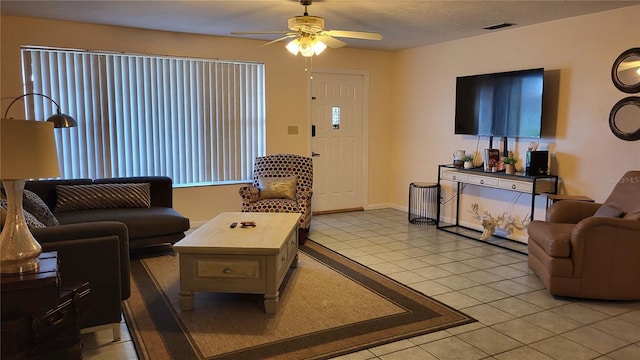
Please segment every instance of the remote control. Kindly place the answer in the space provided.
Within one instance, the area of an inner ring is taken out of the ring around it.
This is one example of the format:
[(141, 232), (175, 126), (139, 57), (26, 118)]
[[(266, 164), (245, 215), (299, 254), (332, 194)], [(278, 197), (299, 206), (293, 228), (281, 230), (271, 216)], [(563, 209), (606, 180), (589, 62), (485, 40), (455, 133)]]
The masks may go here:
[(237, 226), (237, 222), (234, 222), (230, 224), (230, 228), (235, 228)]

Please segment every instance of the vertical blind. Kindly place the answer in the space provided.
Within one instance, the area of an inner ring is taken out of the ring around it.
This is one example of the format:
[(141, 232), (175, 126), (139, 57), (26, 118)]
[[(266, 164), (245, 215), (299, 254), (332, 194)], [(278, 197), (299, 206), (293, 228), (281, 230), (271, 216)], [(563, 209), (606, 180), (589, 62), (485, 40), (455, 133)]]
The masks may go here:
[[(78, 128), (55, 129), (62, 178), (92, 178), (161, 175), (171, 177), (176, 185), (206, 184), (245, 181), (251, 180), (254, 159), (265, 154), (265, 119), (264, 64), (95, 52), (44, 48), (22, 47), (24, 91), (46, 94), (58, 102), (63, 112), (71, 115), (78, 121)], [(26, 97), (25, 108), (28, 119), (45, 119), (56, 111), (55, 106), (43, 97)]]

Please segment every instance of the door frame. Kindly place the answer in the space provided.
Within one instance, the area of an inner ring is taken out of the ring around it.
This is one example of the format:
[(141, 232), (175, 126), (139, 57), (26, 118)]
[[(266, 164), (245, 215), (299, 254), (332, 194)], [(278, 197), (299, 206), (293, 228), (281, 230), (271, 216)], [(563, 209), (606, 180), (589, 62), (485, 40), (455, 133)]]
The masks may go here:
[(369, 175), (368, 171), (369, 145), (369, 109), (370, 105), (369, 80), (369, 72), (365, 70), (333, 69), (329, 68), (313, 68), (309, 77), (308, 76), (307, 117), (308, 149), (308, 154), (312, 155), (312, 138), (311, 134), (312, 118), (312, 78), (315, 73), (347, 75), (354, 75), (362, 77), (362, 117), (361, 130), (362, 134), (361, 143), (362, 165), (361, 171), (362, 173), (362, 188), (361, 207), (366, 210), (368, 207), (368, 183)]

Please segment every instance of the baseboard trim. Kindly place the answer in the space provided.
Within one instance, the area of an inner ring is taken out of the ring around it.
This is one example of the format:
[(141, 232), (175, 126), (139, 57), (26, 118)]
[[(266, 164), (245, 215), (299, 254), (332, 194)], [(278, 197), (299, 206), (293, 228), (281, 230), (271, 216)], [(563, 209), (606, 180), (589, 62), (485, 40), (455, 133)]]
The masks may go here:
[(364, 211), (364, 208), (360, 207), (357, 208), (353, 208), (341, 209), (322, 211), (315, 211), (311, 214), (314, 215), (322, 215), (340, 213), (349, 212), (360, 211)]

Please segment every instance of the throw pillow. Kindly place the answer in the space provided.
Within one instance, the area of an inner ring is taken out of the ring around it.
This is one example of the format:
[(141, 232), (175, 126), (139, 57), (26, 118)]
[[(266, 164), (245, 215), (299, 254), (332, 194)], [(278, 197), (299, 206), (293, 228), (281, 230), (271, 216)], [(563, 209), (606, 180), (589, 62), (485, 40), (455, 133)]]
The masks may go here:
[[(26, 223), (29, 229), (45, 227), (45, 225), (32, 215), (23, 209), (23, 215)], [(4, 220), (3, 222), (3, 228), (6, 221), (6, 217), (8, 213), (8, 205), (6, 199), (0, 199), (0, 208), (4, 211), (4, 215), (0, 215)]]
[(621, 217), (624, 215), (624, 211), (615, 206), (607, 204), (604, 204), (595, 212), (593, 216), (596, 217)]
[(258, 187), (260, 190), (260, 199), (285, 199), (296, 200), (297, 176), (292, 176), (290, 177), (259, 177), (258, 182)]
[(114, 183), (110, 184), (70, 185), (58, 185), (56, 188), (56, 204), (55, 211), (58, 212), (93, 209), (118, 208), (149, 208), (151, 204), (149, 183)]
[(60, 225), (57, 219), (42, 199), (36, 194), (26, 189), (25, 188), (23, 198), (23, 206), (24, 210), (31, 214), (43, 224), (46, 226), (51, 226)]

